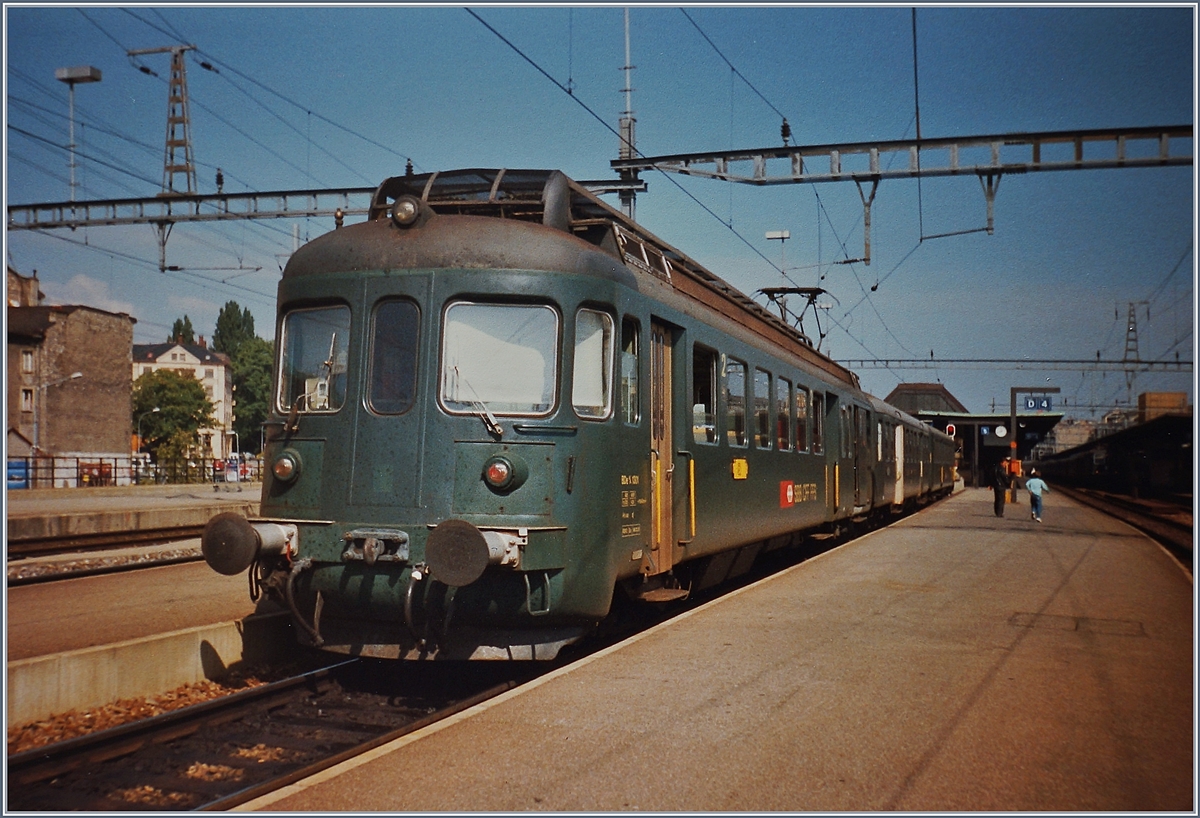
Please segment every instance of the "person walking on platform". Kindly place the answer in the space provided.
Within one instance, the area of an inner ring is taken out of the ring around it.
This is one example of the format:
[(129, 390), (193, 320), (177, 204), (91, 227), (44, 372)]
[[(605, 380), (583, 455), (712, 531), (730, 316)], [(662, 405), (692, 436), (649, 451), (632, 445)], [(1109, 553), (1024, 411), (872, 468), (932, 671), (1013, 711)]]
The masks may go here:
[(1003, 517), (1007, 492), (1010, 487), (1011, 482), (1007, 466), (1007, 461), (1000, 461), (996, 467), (993, 479), (994, 505), (994, 513), (996, 517)]
[(1042, 522), (1041, 514), (1042, 508), (1042, 496), (1043, 492), (1049, 492), (1049, 487), (1040, 477), (1036, 469), (1031, 469), (1029, 478), (1026, 482), (1026, 489), (1030, 492), (1031, 514), (1031, 518), (1038, 522)]

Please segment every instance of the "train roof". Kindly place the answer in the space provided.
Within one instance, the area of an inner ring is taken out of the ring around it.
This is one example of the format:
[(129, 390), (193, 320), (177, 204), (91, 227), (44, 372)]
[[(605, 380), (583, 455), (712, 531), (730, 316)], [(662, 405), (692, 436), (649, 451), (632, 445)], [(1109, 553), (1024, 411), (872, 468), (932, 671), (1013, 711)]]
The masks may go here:
[(658, 279), (797, 356), (829, 375), (857, 389), (860, 385), (856, 374), (814, 349), (810, 339), (702, 265), (606, 203), (584, 185), (555, 170), (517, 169), (465, 169), (394, 177), (385, 180), (374, 193), (368, 221), (386, 219), (394, 201), (405, 195), (418, 199), (436, 214), (481, 216), (538, 223), (553, 227), (588, 242), (638, 274)]

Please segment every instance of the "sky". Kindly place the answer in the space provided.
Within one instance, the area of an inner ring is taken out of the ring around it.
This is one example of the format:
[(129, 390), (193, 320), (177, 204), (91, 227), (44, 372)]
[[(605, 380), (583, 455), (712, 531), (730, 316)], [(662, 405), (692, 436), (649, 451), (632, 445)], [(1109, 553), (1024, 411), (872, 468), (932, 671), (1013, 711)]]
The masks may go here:
[[(471, 167), (556, 168), (577, 179), (613, 179), (617, 120), (624, 108), (624, 14), (621, 6), (124, 6), (4, 5), (6, 205), (65, 201), (70, 197), (68, 92), (54, 69), (88, 64), (102, 70), (102, 81), (76, 87), (77, 200), (155, 196), (162, 188), (169, 54), (126, 55), (131, 50), (186, 44), (190, 129), (199, 193), (214, 193), (217, 167), (227, 192), (374, 186), (412, 162), (417, 173)], [(835, 262), (863, 256), (863, 206), (852, 183), (758, 187), (650, 172), (636, 205), (642, 225), (748, 294), (786, 282), (825, 288), (821, 349), (836, 359), (1123, 359), (1130, 303), (1135, 304), (1140, 359), (1195, 359), (1195, 167), (1044, 172), (1001, 177), (990, 236), (983, 192), (975, 177), (883, 181), (873, 202), (870, 264)], [(918, 7), (894, 6), (634, 6), (629, 13), (636, 148), (646, 156), (778, 146), (784, 116), (798, 145), (914, 139), (925, 138), (1194, 124), (1197, 21), (1194, 6)], [(151, 226), (5, 232), (6, 262), (24, 275), (37, 274), (49, 303), (82, 304), (136, 316), (135, 343), (164, 342), (175, 319), (188, 315), (197, 333), (210, 336), (219, 310), (230, 299), (252, 310), (260, 336), (273, 336), (275, 287), (293, 248), (334, 228), (328, 219), (175, 226), (167, 244), (167, 263), (182, 269), (159, 272), (157, 238)], [(1122, 372), (940, 368), (932, 369), (858, 368), (864, 389), (883, 398), (900, 382), (940, 382), (972, 412), (1007, 411), (1011, 387), (1059, 387), (1054, 409), (1091, 419), (1145, 391), (1194, 391), (1193, 373), (1140, 373), (1131, 390)], [(764, 236), (781, 229), (791, 234), (783, 245)]]

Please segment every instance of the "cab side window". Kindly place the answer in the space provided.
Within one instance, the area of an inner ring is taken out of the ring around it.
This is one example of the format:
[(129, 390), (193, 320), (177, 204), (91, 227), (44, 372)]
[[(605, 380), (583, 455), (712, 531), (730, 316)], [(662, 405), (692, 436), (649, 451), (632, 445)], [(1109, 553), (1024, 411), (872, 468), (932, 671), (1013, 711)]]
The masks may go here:
[(580, 309), (576, 316), (574, 374), (572, 400), (576, 414), (581, 418), (600, 419), (608, 417), (612, 409), (612, 386), (614, 323), (613, 318), (605, 312), (589, 309)]
[(620, 361), (620, 384), (619, 413), (623, 422), (629, 425), (637, 425), (640, 420), (639, 389), (639, 340), (640, 326), (635, 319), (627, 317), (622, 320), (622, 331)]

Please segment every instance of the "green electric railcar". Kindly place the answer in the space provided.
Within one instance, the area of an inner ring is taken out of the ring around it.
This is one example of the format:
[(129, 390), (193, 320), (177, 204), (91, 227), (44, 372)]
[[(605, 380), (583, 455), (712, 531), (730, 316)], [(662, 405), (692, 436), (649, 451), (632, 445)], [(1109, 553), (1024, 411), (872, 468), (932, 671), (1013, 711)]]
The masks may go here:
[(289, 605), (304, 641), (332, 651), (391, 658), (549, 659), (604, 620), (617, 592), (647, 604), (678, 599), (747, 569), (760, 552), (894, 513), (946, 494), (954, 485), (952, 440), (859, 389), (857, 376), (816, 351), (802, 334), (557, 171), (466, 170), (388, 179), (377, 189), (367, 222), (335, 229), (297, 250), (285, 269), (278, 293), (277, 366), (260, 518), (219, 515), (206, 528), (202, 548), (211, 567), (225, 574), (250, 570), (252, 593), (263, 590)]

